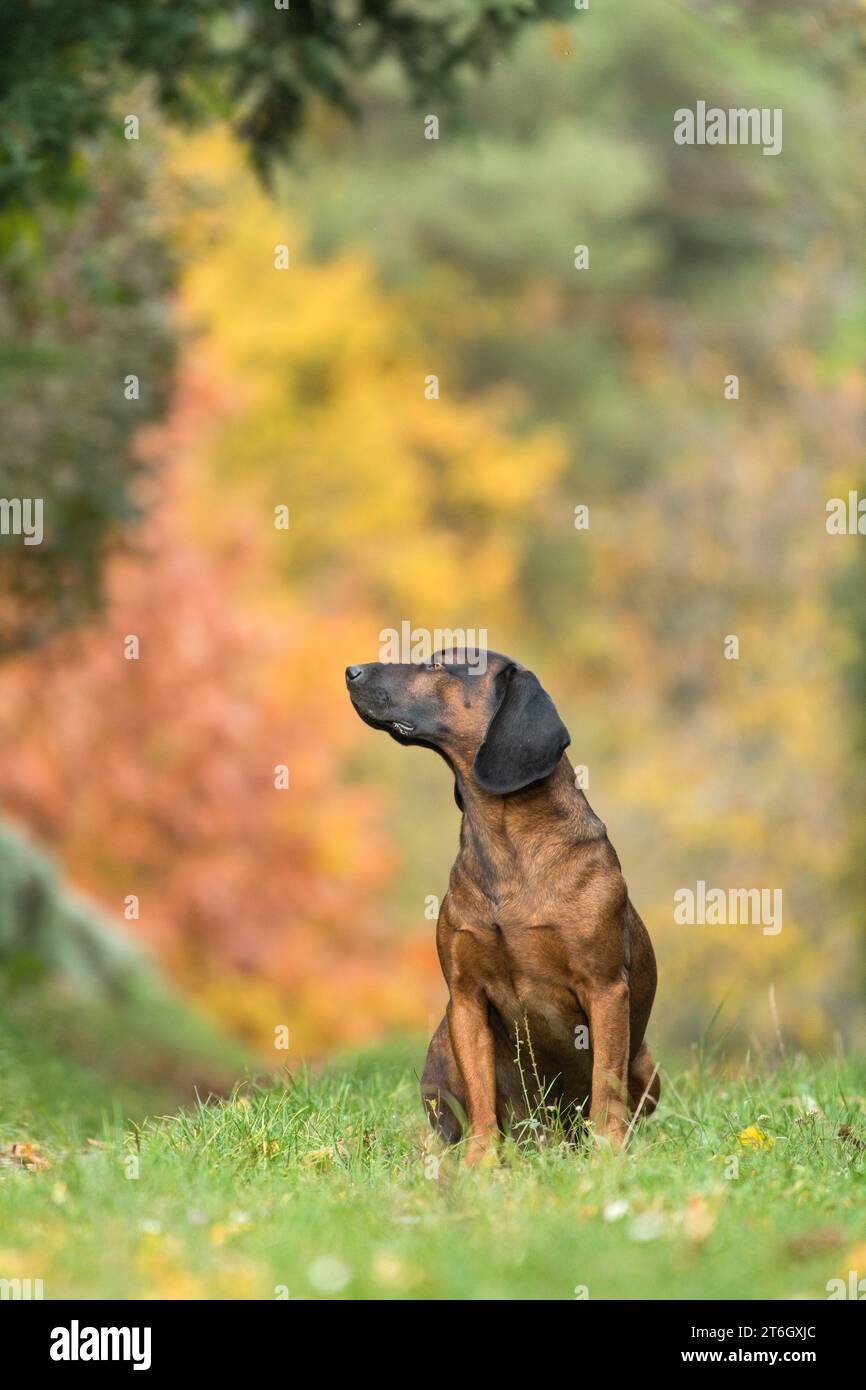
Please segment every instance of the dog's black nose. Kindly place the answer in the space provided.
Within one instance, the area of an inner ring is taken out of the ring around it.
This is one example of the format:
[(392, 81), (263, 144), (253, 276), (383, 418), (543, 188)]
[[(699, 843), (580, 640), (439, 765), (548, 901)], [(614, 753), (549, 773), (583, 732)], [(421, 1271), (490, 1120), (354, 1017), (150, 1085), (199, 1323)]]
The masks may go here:
[(363, 673), (363, 666), (351, 665), (346, 668), (345, 673), (347, 684), (357, 680)]

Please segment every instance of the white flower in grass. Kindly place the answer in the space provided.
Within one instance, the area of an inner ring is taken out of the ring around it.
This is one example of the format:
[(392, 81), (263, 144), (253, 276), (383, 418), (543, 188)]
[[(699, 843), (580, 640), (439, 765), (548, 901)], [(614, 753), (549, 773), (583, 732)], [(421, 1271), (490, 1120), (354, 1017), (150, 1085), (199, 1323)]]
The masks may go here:
[(317, 1259), (310, 1266), (308, 1272), (308, 1279), (313, 1288), (321, 1293), (328, 1294), (338, 1293), (347, 1286), (351, 1279), (351, 1272), (348, 1266), (341, 1260), (335, 1257), (324, 1256)]
[(611, 1223), (622, 1220), (628, 1213), (629, 1209), (629, 1204), (627, 1200), (621, 1198), (608, 1202), (603, 1209), (603, 1216), (605, 1221)]
[(630, 1227), (629, 1234), (632, 1241), (645, 1242), (653, 1240), (662, 1235), (664, 1231), (664, 1218), (660, 1212), (649, 1210), (636, 1216)]

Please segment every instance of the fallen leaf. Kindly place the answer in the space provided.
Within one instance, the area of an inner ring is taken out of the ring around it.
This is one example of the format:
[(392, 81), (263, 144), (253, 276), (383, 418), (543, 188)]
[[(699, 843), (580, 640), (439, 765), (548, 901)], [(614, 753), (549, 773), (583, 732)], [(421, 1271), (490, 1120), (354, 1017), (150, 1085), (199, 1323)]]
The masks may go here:
[(683, 1228), (687, 1238), (697, 1244), (703, 1243), (713, 1231), (717, 1218), (717, 1211), (699, 1194), (690, 1198), (682, 1215)]
[(340, 1142), (336, 1147), (330, 1146), (310, 1151), (303, 1156), (302, 1161), (303, 1166), (325, 1165), (334, 1161), (338, 1156), (345, 1156), (345, 1146)]
[(49, 1161), (39, 1153), (37, 1148), (32, 1142), (14, 1143), (10, 1148), (0, 1151), (0, 1164), (7, 1166), (20, 1166), (32, 1171), (44, 1170), (50, 1167)]
[(793, 1258), (805, 1260), (844, 1244), (846, 1237), (845, 1233), (837, 1228), (831, 1227), (818, 1227), (786, 1242), (785, 1248)]

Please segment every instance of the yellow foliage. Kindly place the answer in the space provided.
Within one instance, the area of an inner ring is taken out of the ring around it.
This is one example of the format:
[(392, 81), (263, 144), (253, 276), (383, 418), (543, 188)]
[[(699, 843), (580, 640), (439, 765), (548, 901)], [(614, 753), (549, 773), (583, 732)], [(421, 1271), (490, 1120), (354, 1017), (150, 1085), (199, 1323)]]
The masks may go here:
[[(181, 307), (184, 321), (197, 336), (192, 351), (196, 372), (225, 383), (224, 406), (211, 431), (194, 442), (195, 455), (205, 487), (230, 488), (240, 506), (269, 514), (280, 503), (290, 507), (291, 533), (274, 533), (293, 578), (350, 574), (355, 594), (424, 625), (444, 626), (465, 614), (518, 619), (524, 605), (515, 582), (523, 535), (565, 464), (564, 449), (555, 431), (543, 429), (518, 439), (507, 433), (515, 404), (506, 392), (462, 400), (443, 361), (413, 337), (412, 320), (399, 298), (381, 291), (368, 258), (354, 249), (319, 263), (307, 252), (302, 222), (268, 198), (245, 167), (242, 156), (226, 131), (218, 129), (174, 145), (171, 161), (172, 191), (165, 214), (184, 255)], [(289, 269), (275, 269), (275, 247), (289, 247)], [(209, 512), (203, 498), (195, 524), (207, 532)], [(439, 377), (439, 398), (427, 399), (427, 378)]]

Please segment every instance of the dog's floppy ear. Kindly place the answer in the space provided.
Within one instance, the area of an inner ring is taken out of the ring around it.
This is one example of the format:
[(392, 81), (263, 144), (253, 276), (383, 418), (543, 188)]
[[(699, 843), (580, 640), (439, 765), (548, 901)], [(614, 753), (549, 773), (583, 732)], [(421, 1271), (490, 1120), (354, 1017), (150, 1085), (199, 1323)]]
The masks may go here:
[(478, 785), (488, 793), (503, 794), (516, 791), (550, 774), (556, 766), (570, 741), (570, 735), (558, 715), (555, 706), (533, 673), (512, 664), (501, 672), (497, 678), (502, 684), (501, 698), (474, 761), (474, 773)]

